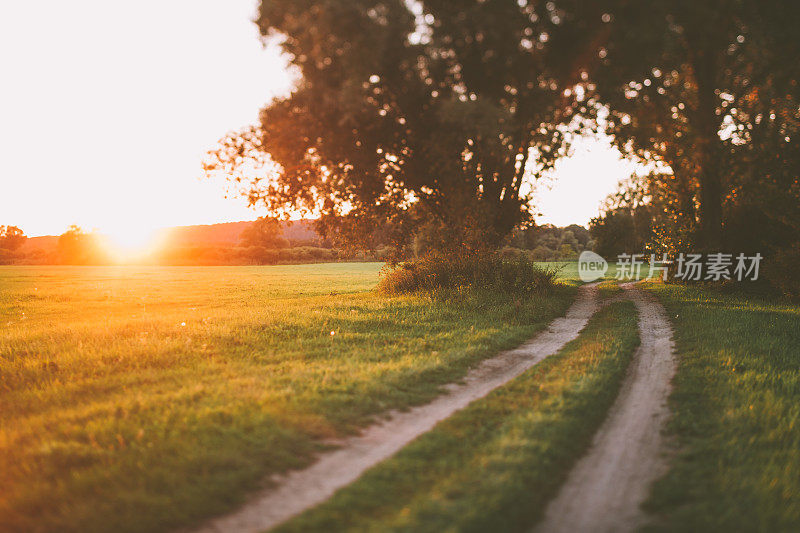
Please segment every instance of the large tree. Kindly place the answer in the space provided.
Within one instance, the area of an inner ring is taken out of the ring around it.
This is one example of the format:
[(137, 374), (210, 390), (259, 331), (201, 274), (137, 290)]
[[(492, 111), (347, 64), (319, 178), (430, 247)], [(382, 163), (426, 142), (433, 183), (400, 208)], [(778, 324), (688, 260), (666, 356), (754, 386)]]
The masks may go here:
[[(582, 103), (570, 93), (577, 63), (585, 48), (580, 40), (589, 17), (566, 24), (569, 13), (552, 2), (501, 0), (432, 0), (421, 2), (398, 0), (264, 0), (257, 19), (262, 34), (281, 39), (283, 48), (302, 75), (298, 87), (289, 97), (273, 102), (262, 111), (259, 138), (243, 143), (269, 153), (281, 169), (269, 179), (248, 183), (251, 202), (263, 202), (272, 211), (308, 210), (322, 215), (319, 226), (323, 232), (353, 242), (381, 227), (390, 227), (397, 245), (406, 246), (420, 226), (437, 228), (453, 246), (496, 246), (515, 226), (530, 220), (529, 180), (550, 167), (564, 149), (564, 129), (559, 125), (570, 121)], [(225, 168), (243, 152), (240, 136), (233, 135), (206, 168)]]
[(79, 226), (71, 225), (66, 232), (59, 236), (57, 243), (57, 258), (60, 263), (65, 264), (83, 265), (88, 264), (107, 264), (110, 259), (97, 235), (93, 233), (86, 233)]
[[(611, 110), (606, 126), (622, 149), (648, 160), (658, 159), (671, 169), (667, 174), (654, 173), (649, 187), (669, 213), (671, 230), (669, 247), (696, 245), (708, 249), (731, 248), (741, 244), (742, 204), (758, 206), (747, 213), (760, 212), (760, 219), (771, 219), (790, 233), (791, 215), (797, 213), (797, 148), (789, 140), (797, 133), (798, 115), (797, 90), (798, 4), (779, 0), (762, 2), (753, 0), (675, 0), (668, 2), (608, 0), (603, 3), (605, 31), (597, 28), (598, 43), (591, 60), (586, 63), (600, 100)], [(765, 233), (766, 227), (751, 218), (748, 224)]]
[(658, 219), (652, 229), (667, 250), (741, 248), (745, 231), (782, 240), (797, 239), (800, 190), (798, 183), (798, 65), (800, 6), (785, 0), (675, 0), (670, 2), (549, 0), (264, 0), (257, 20), (263, 35), (277, 37), (302, 76), (296, 91), (262, 110), (260, 126), (228, 137), (207, 168), (231, 170), (249, 149), (277, 163), (277, 172), (262, 181), (244, 177), (250, 202), (264, 202), (272, 212), (299, 210), (318, 212), (323, 233), (352, 242), (370, 243), (378, 230), (403, 246), (423, 227), (431, 242), (493, 247), (530, 216), (529, 181), (563, 155), (566, 125), (594, 116), (624, 152), (662, 165), (645, 183)]

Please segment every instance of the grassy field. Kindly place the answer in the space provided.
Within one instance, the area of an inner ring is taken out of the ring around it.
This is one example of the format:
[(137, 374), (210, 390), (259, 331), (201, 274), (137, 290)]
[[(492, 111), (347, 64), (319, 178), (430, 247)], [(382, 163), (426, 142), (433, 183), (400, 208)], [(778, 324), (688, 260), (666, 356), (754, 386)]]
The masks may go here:
[(319, 446), (319, 438), (346, 434), (386, 409), (420, 403), (435, 396), (441, 384), (457, 379), (476, 361), (528, 338), (568, 307), (575, 290), (564, 286), (545, 298), (522, 299), (500, 295), (472, 295), (454, 303), (417, 297), (384, 297), (370, 290), (378, 280), (380, 264), (329, 264), (279, 267), (0, 267), (0, 531), (159, 531), (191, 523), (234, 506), (268, 474), (304, 464)]
[(578, 338), (516, 379), (459, 412), (413, 442), (395, 456), (370, 470), (355, 483), (340, 491), (329, 501), (285, 524), (277, 531), (431, 531), (527, 531), (543, 513), (546, 503), (556, 492), (574, 462), (586, 449), (614, 400), (638, 340), (635, 309), (630, 302), (613, 304), (597, 314)]
[(714, 288), (655, 284), (652, 289), (665, 305), (673, 324), (680, 363), (671, 400), (673, 415), (672, 429), (679, 450), (666, 477), (656, 485), (648, 507), (663, 518), (659, 531), (800, 531), (800, 307), (745, 295), (727, 294)]
[[(560, 262), (542, 262), (538, 263), (540, 266), (557, 270), (559, 279), (565, 282), (569, 282), (580, 283), (580, 280), (577, 261), (562, 261)], [(617, 273), (617, 266), (614, 262), (608, 264), (608, 270), (601, 280), (615, 280)], [(645, 279), (649, 274), (649, 265), (642, 265), (640, 268), (640, 274), (639, 279)], [(622, 279), (621, 282), (635, 281), (631, 279)]]
[[(459, 379), (475, 362), (528, 338), (568, 307), (578, 283), (575, 263), (562, 267), (559, 277), (567, 283), (548, 296), (525, 299), (501, 294), (463, 294), (456, 302), (416, 296), (389, 297), (373, 292), (382, 265), (362, 263), (263, 267), (0, 267), (0, 531), (161, 531), (192, 524), (233, 507), (268, 474), (307, 464), (323, 438), (346, 435), (386, 410), (418, 404), (436, 396), (442, 384)], [(367, 529), (378, 530), (479, 530), (498, 525), (509, 531), (532, 525), (606, 414), (636, 341), (635, 315), (629, 304), (616, 304), (597, 315), (578, 340), (523, 375), (452, 417), (330, 500), (286, 525), (285, 530)], [(656, 484), (647, 507), (659, 517), (658, 531), (797, 531), (800, 525), (800, 307), (704, 286), (650, 284), (672, 319), (680, 364), (671, 401), (676, 452), (667, 475)], [(614, 283), (603, 283), (600, 294), (610, 297), (620, 291)]]

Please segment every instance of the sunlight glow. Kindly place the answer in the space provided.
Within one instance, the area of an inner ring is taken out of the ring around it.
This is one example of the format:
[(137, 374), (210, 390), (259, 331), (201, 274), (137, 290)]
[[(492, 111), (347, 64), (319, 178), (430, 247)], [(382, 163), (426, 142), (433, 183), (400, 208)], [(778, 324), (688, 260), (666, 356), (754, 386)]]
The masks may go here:
[(144, 258), (148, 255), (158, 250), (163, 239), (162, 233), (155, 229), (145, 229), (132, 225), (118, 228), (111, 232), (104, 232), (102, 242), (107, 251), (115, 261), (122, 262), (132, 262)]
[[(3, 74), (3, 96), (0, 101), (0, 145), (5, 156), (0, 174), (3, 192), (0, 196), (1, 224), (19, 225), (28, 236), (62, 234), (70, 224), (116, 236), (122, 222), (159, 227), (253, 219), (261, 213), (252, 211), (241, 199), (225, 199), (223, 185), (199, 179), (203, 154), (227, 132), (257, 122), (259, 109), (277, 95), (285, 95), (293, 84), (286, 59), (274, 43), (263, 44), (253, 20), (259, 0), (110, 2), (101, 0), (45, 1), (0, 3), (0, 48), (17, 52), (0, 54), (0, 70)], [(61, 141), (49, 144), (44, 158), (40, 142), (46, 129), (46, 137)], [(129, 249), (132, 237), (121, 238)]]

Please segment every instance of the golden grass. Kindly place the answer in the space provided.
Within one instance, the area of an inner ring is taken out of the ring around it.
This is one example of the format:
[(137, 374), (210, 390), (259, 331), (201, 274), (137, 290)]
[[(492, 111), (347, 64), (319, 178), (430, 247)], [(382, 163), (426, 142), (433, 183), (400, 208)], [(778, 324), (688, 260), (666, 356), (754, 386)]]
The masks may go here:
[(364, 263), (261, 267), (0, 267), (0, 531), (153, 531), (186, 525), (234, 506), (269, 473), (303, 465), (320, 446), (319, 438), (347, 433), (386, 409), (420, 403), (434, 396), (441, 384), (461, 377), (472, 363), (524, 340), (566, 309), (574, 291), (565, 287), (544, 298), (518, 299), (501, 295), (484, 298), (466, 296), (456, 304), (415, 297), (386, 298), (370, 290), (377, 283), (381, 265)]

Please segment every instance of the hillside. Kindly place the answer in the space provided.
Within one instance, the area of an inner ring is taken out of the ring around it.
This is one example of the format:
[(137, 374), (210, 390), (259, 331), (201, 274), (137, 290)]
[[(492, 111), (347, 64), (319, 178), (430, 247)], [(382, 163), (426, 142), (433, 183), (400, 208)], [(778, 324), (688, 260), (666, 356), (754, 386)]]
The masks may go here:
[[(160, 242), (164, 242), (171, 246), (234, 246), (239, 242), (239, 238), (243, 230), (251, 225), (253, 221), (238, 221), (219, 224), (178, 226), (166, 228), (158, 231), (158, 236), (163, 238)], [(313, 220), (300, 220), (282, 223), (284, 237), (293, 243), (318, 245), (320, 238), (313, 228)], [(19, 251), (26, 254), (31, 253), (47, 254), (56, 251), (59, 236), (46, 235), (28, 238)]]
[[(237, 245), (241, 234), (253, 221), (240, 221), (207, 225), (179, 226), (165, 229), (160, 232), (170, 245), (187, 246)], [(313, 244), (317, 244), (320, 239), (319, 235), (313, 230), (313, 220), (300, 220), (281, 223), (284, 237), (290, 241)]]

